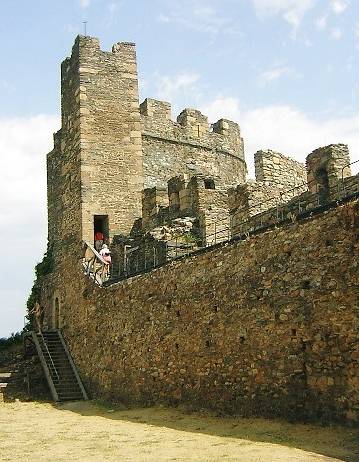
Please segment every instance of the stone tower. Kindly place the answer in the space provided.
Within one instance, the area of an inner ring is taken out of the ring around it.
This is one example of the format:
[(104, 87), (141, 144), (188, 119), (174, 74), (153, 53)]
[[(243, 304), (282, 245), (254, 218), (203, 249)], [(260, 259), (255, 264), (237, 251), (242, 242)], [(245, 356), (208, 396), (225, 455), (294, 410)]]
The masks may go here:
[(134, 221), (141, 215), (141, 193), (143, 186), (142, 147), (135, 45), (131, 43), (118, 43), (114, 45), (111, 52), (101, 52), (98, 39), (89, 37), (78, 36), (73, 47), (71, 57), (64, 60), (61, 67), (61, 101), (62, 123), (61, 129), (54, 136), (54, 149), (48, 155), (48, 199), (49, 243), (67, 241), (78, 242), (82, 240), (93, 241), (94, 230), (102, 230), (109, 238), (118, 234), (126, 234), (130, 231)]

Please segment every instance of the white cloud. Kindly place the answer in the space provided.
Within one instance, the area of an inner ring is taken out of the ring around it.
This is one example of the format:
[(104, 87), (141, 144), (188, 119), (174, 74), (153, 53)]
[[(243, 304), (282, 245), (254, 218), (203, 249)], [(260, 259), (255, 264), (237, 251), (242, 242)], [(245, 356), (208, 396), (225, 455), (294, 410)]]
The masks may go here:
[(172, 76), (162, 75), (156, 74), (155, 79), (157, 82), (157, 87), (156, 96), (161, 99), (175, 102), (182, 99), (186, 100), (187, 95), (192, 95), (197, 93), (196, 84), (199, 81), (200, 77), (197, 73), (193, 72), (180, 72), (179, 74)]
[(252, 0), (256, 13), (262, 19), (267, 17), (279, 15), (295, 29), (297, 29), (300, 25), (306, 12), (314, 6), (316, 0)]
[(107, 4), (105, 11), (105, 14), (102, 22), (102, 26), (107, 29), (111, 27), (117, 22), (119, 17), (118, 13), (121, 5), (121, 3), (117, 1), (112, 1)]
[(2, 155), (2, 179), (0, 183), (0, 242), (5, 243), (10, 242), (10, 246), (3, 247), (3, 260), (0, 271), (0, 279), (7, 282), (0, 288), (0, 297), (3, 303), (7, 308), (6, 322), (1, 322), (0, 337), (6, 335), (12, 330), (19, 330), (22, 326), (19, 322), (23, 318), (25, 304), (33, 279), (33, 267), (42, 257), (46, 244), (46, 154), (52, 147), (52, 133), (59, 128), (59, 119), (55, 116), (40, 115), (35, 117), (23, 118), (0, 119), (0, 151)]
[(348, 7), (349, 6), (349, 2), (344, 0), (331, 0), (331, 2), (330, 6), (332, 10), (335, 14), (340, 14), (344, 12)]
[(90, 3), (90, 0), (79, 0), (79, 4), (81, 8), (85, 9), (89, 7)]
[(108, 6), (108, 11), (109, 9), (110, 14), (113, 14), (117, 12), (119, 8), (119, 6), (120, 6), (118, 2), (110, 2)]
[(221, 118), (225, 118), (236, 121), (240, 120), (241, 116), (240, 104), (238, 99), (233, 97), (219, 97), (207, 104), (206, 104), (201, 107), (201, 111), (213, 122)]
[(158, 22), (165, 23), (169, 23), (171, 22), (171, 18), (168, 16), (162, 13), (157, 17)]
[[(348, 144), (352, 155), (352, 160), (358, 159), (359, 145), (359, 113), (350, 117), (328, 117), (324, 120), (317, 120), (289, 106), (274, 105), (247, 110), (241, 110), (239, 101), (234, 98), (225, 98), (221, 97), (202, 107), (203, 114), (209, 115), (211, 122), (223, 117), (231, 119), (239, 123), (244, 139), (246, 158), (251, 176), (253, 176), (253, 154), (260, 149), (271, 149), (279, 151), (294, 158), (299, 161), (304, 162), (307, 155), (318, 147), (334, 143), (343, 143)], [(352, 170), (357, 174), (359, 164)]]
[(166, 2), (166, 7), (165, 11), (161, 12), (157, 18), (158, 22), (167, 24), (172, 23), (197, 31), (215, 35), (219, 33), (230, 34), (235, 34), (239, 33), (238, 24), (232, 20), (230, 16), (224, 16), (221, 9), (216, 8), (217, 3), (206, 0), (183, 0), (179, 2), (176, 0), (170, 0)]
[(342, 32), (340, 28), (333, 28), (332, 30), (331, 28), (330, 34), (333, 39), (338, 40), (342, 37)]
[(10, 81), (3, 79), (1, 80), (0, 81), (0, 89), (5, 92), (8, 93), (14, 93), (16, 89), (16, 88)]
[(327, 17), (325, 14), (317, 19), (315, 23), (316, 27), (318, 30), (322, 30), (326, 29), (327, 25)]
[(299, 75), (294, 71), (291, 67), (282, 65), (277, 65), (261, 73), (258, 78), (258, 81), (261, 86), (264, 86), (268, 84), (278, 80), (284, 77), (295, 77)]

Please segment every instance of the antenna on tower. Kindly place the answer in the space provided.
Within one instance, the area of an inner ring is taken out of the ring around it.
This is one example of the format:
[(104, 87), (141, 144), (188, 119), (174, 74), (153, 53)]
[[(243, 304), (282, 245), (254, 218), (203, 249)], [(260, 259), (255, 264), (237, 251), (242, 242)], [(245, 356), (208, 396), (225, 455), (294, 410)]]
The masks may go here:
[(87, 21), (83, 21), (84, 27), (84, 36), (87, 36)]

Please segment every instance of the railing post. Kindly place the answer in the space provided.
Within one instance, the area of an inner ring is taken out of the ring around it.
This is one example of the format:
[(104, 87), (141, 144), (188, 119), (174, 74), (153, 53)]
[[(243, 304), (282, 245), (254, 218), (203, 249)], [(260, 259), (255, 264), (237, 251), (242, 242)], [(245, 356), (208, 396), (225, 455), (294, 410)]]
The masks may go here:
[(156, 248), (157, 247), (153, 246), (153, 255), (154, 269), (157, 265), (156, 250)]

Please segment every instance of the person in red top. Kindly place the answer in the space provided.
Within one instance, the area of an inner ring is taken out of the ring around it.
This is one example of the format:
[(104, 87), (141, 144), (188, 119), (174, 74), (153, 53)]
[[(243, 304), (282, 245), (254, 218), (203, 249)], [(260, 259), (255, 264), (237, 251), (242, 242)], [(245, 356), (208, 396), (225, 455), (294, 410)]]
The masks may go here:
[(95, 242), (95, 249), (99, 252), (101, 249), (104, 243), (104, 236), (102, 232), (101, 231), (97, 231), (95, 234), (94, 238)]

